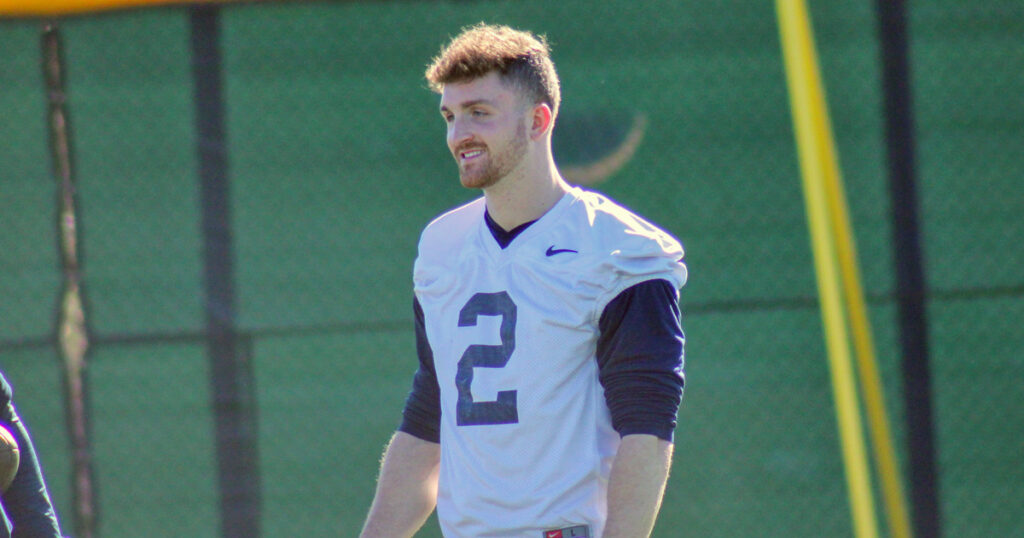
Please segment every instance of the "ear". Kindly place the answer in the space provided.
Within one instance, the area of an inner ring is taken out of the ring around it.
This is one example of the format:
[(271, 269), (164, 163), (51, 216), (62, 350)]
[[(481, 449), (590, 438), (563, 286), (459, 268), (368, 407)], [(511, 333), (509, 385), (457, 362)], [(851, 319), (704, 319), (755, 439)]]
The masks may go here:
[(545, 134), (550, 132), (553, 126), (553, 114), (551, 108), (545, 103), (533, 105), (531, 119), (532, 121), (530, 135), (531, 139), (536, 140)]

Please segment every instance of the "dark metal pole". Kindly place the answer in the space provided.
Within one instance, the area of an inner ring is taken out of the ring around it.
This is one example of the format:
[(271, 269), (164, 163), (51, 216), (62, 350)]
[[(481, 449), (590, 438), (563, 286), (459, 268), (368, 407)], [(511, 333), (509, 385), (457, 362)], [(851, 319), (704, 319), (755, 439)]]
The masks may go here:
[(54, 173), (57, 184), (57, 213), (58, 247), (63, 276), (63, 287), (58, 308), (57, 339), (64, 368), (65, 411), (72, 454), (73, 519), (76, 536), (87, 538), (94, 536), (97, 522), (94, 473), (92, 463), (91, 436), (86, 369), (90, 341), (82, 279), (81, 232), (74, 175), (69, 117), (66, 108), (65, 71), (61, 36), (56, 23), (44, 24), (41, 40), (44, 78), (46, 83), (51, 152)]
[(893, 225), (900, 337), (903, 356), (903, 376), (907, 426), (908, 456), (914, 532), (918, 538), (937, 538), (940, 534), (939, 487), (936, 472), (934, 431), (929, 363), (926, 300), (926, 286), (920, 237), (915, 171), (914, 140), (905, 0), (877, 0), (882, 57), (886, 132)]
[(235, 326), (235, 300), (227, 150), (221, 64), (219, 9), (215, 6), (204, 5), (191, 8), (191, 30), (201, 204), (208, 350), (211, 367), (211, 386), (214, 411), (221, 521), (221, 535), (226, 538), (258, 538), (260, 534), (261, 487), (259, 471), (257, 423), (253, 373), (247, 346), (240, 342)]

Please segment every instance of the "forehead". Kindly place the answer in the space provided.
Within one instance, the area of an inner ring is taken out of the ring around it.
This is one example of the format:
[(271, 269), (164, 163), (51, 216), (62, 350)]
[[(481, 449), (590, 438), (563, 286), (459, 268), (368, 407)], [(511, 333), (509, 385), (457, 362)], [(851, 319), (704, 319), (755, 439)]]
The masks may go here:
[(465, 82), (451, 83), (445, 84), (442, 90), (440, 104), (441, 110), (454, 110), (470, 104), (485, 102), (499, 106), (515, 104), (516, 95), (513, 89), (505, 84), (497, 73), (493, 72), (485, 76)]

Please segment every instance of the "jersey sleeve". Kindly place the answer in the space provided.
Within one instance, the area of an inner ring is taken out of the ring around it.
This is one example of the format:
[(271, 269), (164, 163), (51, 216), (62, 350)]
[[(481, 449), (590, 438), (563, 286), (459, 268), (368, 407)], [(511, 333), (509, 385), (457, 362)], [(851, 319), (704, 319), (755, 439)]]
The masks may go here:
[(602, 291), (595, 304), (595, 317), (601, 315), (608, 304), (625, 290), (643, 282), (653, 280), (666, 280), (674, 290), (683, 287), (688, 277), (682, 244), (668, 233), (633, 213), (608, 203), (598, 206), (603, 209), (594, 220), (593, 235), (600, 243), (596, 250), (602, 255), (598, 268)]
[(605, 308), (599, 320), (600, 333), (596, 352), (599, 368), (599, 376), (612, 419), (612, 426), (621, 436), (640, 433), (654, 435), (666, 441), (672, 441), (685, 382), (684, 367), (685, 337), (681, 326), (678, 296), (674, 283), (663, 279), (655, 279), (636, 284), (620, 293)]
[(419, 367), (413, 379), (413, 385), (405, 404), (402, 421), (398, 430), (430, 442), (440, 443), (440, 391), (436, 376), (432, 350), (426, 336), (424, 313), (418, 300), (414, 299), (415, 331)]

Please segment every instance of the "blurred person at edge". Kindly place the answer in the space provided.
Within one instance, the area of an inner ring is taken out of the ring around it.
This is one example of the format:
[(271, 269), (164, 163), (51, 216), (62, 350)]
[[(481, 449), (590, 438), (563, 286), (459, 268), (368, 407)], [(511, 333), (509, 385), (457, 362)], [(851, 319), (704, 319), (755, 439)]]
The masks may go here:
[(28, 429), (17, 413), (13, 401), (13, 389), (0, 371), (0, 424), (10, 432), (18, 444), (20, 460), (17, 472), (11, 484), (0, 496), (0, 538), (61, 538), (61, 534), (57, 518)]

